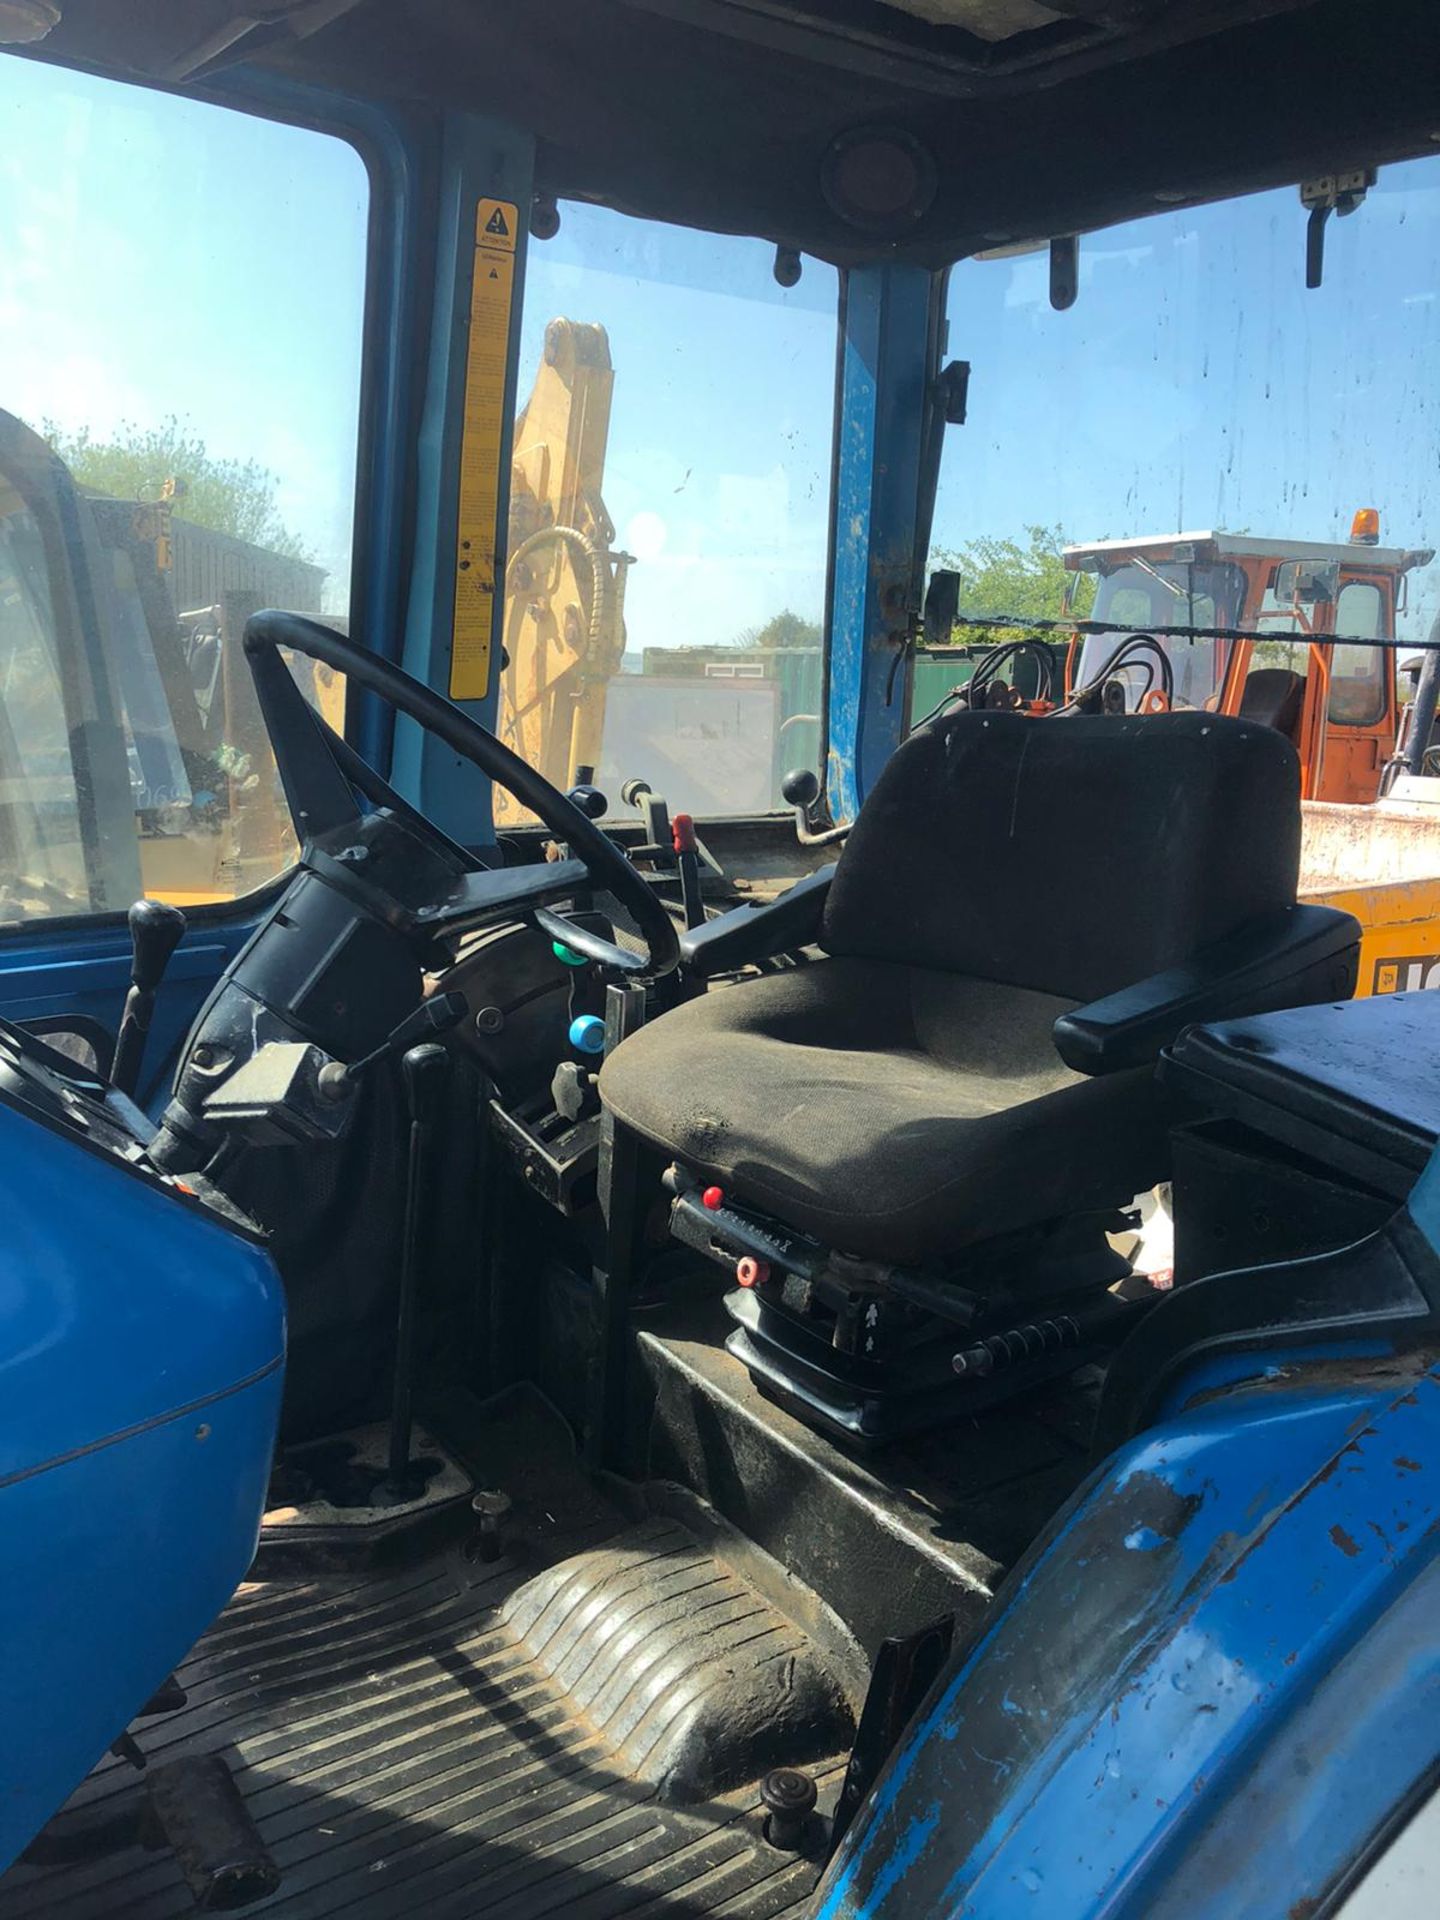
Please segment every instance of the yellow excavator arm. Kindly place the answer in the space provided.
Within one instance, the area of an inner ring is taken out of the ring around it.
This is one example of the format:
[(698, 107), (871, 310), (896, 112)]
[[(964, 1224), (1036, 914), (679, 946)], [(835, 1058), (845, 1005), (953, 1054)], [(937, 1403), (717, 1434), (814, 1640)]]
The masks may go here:
[[(531, 394), (517, 420), (513, 444), (500, 717), (501, 738), (562, 791), (574, 783), (578, 770), (599, 762), (608, 682), (620, 669), (625, 643), (623, 604), (629, 556), (614, 549), (615, 530), (601, 497), (614, 374), (605, 328), (557, 317), (546, 329), (543, 355)], [(531, 819), (512, 797), (496, 789), (495, 820), (501, 826)]]

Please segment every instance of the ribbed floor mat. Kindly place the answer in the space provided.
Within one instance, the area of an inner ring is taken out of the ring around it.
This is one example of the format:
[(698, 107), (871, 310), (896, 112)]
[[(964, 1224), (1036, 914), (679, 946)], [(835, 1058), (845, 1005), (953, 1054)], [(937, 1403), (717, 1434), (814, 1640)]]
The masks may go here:
[[(374, 1920), (413, 1913), (429, 1920), (533, 1920), (562, 1910), (566, 1920), (715, 1915), (770, 1920), (809, 1893), (816, 1866), (772, 1849), (763, 1837), (753, 1789), (682, 1808), (661, 1804), (500, 1618), (499, 1607), (525, 1576), (504, 1566), (493, 1573), (456, 1555), (403, 1575), (350, 1575), (243, 1589), (179, 1675), (190, 1699), (182, 1711), (136, 1729), (152, 1763), (204, 1752), (222, 1752), (284, 1880), (277, 1894), (245, 1911), (292, 1920)], [(15, 1867), (0, 1883), (2, 1920), (181, 1920), (195, 1909), (174, 1857), (129, 1845), (77, 1864)], [(109, 1760), (86, 1782), (49, 1832), (62, 1840), (139, 1804), (144, 1785), (130, 1766)], [(692, 1536), (659, 1520), (624, 1538), (662, 1579), (667, 1559), (694, 1555)], [(628, 1620), (626, 1658), (644, 1663), (644, 1611)]]

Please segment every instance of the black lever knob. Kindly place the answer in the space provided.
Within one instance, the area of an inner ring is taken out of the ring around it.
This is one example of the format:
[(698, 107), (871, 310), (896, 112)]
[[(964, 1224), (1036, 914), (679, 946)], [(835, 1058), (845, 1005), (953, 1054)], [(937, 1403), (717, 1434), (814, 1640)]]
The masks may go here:
[(790, 770), (784, 776), (781, 783), (781, 794), (788, 804), (797, 808), (808, 809), (819, 796), (819, 782), (816, 773), (811, 768), (801, 767)]
[(451, 1029), (467, 1016), (470, 1006), (462, 993), (452, 990), (425, 998), (392, 1032), (379, 1048), (347, 1065), (331, 1060), (321, 1069), (316, 1082), (322, 1097), (337, 1102), (347, 1097), (352, 1086), (376, 1063), (395, 1054), (405, 1054), (407, 1075), (409, 1071), (409, 1048), (420, 1054), (425, 1051), (422, 1043)]
[(111, 1084), (120, 1092), (133, 1096), (137, 1089), (157, 993), (170, 960), (186, 930), (186, 916), (176, 907), (159, 901), (141, 900), (132, 905), (127, 916), (132, 945), (131, 980), (120, 1022), (111, 1074)]
[(772, 1846), (782, 1850), (799, 1851), (804, 1844), (818, 1796), (816, 1783), (809, 1775), (795, 1768), (781, 1766), (769, 1771), (760, 1782), (760, 1797), (768, 1813), (764, 1828), (766, 1838)]
[(573, 805), (590, 820), (599, 820), (609, 811), (608, 797), (597, 786), (581, 783), (571, 788), (567, 796)]
[(152, 994), (158, 989), (170, 960), (187, 928), (186, 917), (178, 907), (160, 901), (144, 899), (134, 903), (127, 914), (132, 947), (131, 982), (135, 986)]

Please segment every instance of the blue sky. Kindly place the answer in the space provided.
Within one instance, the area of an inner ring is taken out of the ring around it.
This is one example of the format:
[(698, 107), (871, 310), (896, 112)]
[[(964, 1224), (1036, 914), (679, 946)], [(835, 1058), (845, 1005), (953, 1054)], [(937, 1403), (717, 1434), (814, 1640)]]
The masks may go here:
[[(1304, 215), (1293, 189), (1199, 210), (1175, 210), (1083, 240), (1080, 301), (1065, 315), (1049, 310), (1043, 255), (960, 265), (952, 276), (950, 353), (973, 362), (969, 425), (949, 432), (934, 533), (937, 546), (1057, 522), (1071, 538), (1134, 535), (1213, 525), (1282, 536), (1343, 539), (1355, 505), (1379, 506), (1388, 543), (1440, 544), (1436, 394), (1440, 384), (1440, 158), (1387, 169), (1362, 210), (1329, 226), (1326, 286), (1303, 289)], [(338, 140), (5, 57), (0, 71), (0, 407), (99, 433), (179, 414), (220, 454), (257, 459), (278, 473), (280, 511), (343, 585), (349, 560), (367, 189), (359, 157)], [(532, 246), (521, 349), (520, 395), (527, 393), (546, 321), (558, 314), (606, 325), (617, 375), (605, 496), (622, 543), (638, 556), (627, 600), (631, 646), (731, 640), (785, 607), (815, 619), (823, 597), (837, 276), (813, 261), (794, 291), (774, 284), (769, 244), (649, 226), (597, 208), (566, 206), (557, 239)], [(1440, 568), (1419, 580), (1407, 631), (1416, 632), (1440, 599)]]

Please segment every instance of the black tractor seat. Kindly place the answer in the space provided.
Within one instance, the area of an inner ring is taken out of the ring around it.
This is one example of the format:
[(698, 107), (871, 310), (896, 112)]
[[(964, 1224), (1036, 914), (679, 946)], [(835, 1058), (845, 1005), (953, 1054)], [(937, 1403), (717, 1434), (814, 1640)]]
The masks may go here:
[[(1015, 713), (960, 712), (921, 729), (894, 754), (861, 813), (828, 886), (811, 886), (821, 960), (694, 999), (631, 1035), (606, 1061), (599, 1090), (613, 1120), (675, 1164), (672, 1187), (705, 1186), (773, 1238), (777, 1253), (735, 1309), (747, 1361), (764, 1346), (767, 1384), (784, 1392), (786, 1342), (805, 1354), (811, 1406), (817, 1341), (833, 1355), (858, 1307), (835, 1273), (862, 1260), (881, 1295), (886, 1269), (979, 1288), (978, 1332), (1105, 1290), (1118, 1271), (1104, 1234), (1133, 1195), (1166, 1176), (1169, 1144), (1152, 1077), (1158, 1051), (1190, 1020), (1350, 994), (1359, 933), (1349, 916), (1295, 904), (1301, 819), (1295, 749), (1271, 728), (1205, 714), (1044, 719)], [(914, 1374), (915, 1308), (875, 1299), (858, 1303), (865, 1328), (855, 1365), (875, 1370), (887, 1312)], [(752, 955), (768, 914), (798, 944), (783, 901), (728, 916), (690, 941), (696, 963), (749, 932)], [(832, 1392), (822, 1417), (849, 1430), (876, 1414), (876, 1380), (865, 1412)], [(786, 1282), (785, 1235), (805, 1236), (804, 1287)], [(723, 1261), (739, 1246), (719, 1213), (707, 1249)], [(1032, 1249), (1017, 1269), (1016, 1235), (1041, 1236), (1057, 1257)], [(1080, 1261), (1067, 1222), (1082, 1231), (1095, 1257)], [(695, 1203), (681, 1196), (693, 1245)]]
[(1277, 730), (1292, 741), (1296, 739), (1302, 713), (1305, 687), (1304, 677), (1293, 670), (1280, 668), (1259, 668), (1251, 670), (1245, 680), (1240, 707), (1240, 717)]

